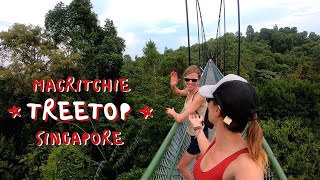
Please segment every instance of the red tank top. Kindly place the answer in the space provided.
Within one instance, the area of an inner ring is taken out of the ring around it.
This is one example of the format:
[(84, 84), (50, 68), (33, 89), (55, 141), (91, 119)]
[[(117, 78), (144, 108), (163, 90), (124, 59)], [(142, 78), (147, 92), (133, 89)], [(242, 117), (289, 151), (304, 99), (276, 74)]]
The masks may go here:
[(204, 156), (208, 151), (214, 144), (215, 142), (215, 138), (209, 147), (206, 151), (195, 163), (193, 171), (195, 179), (204, 180), (221, 180), (223, 176), (225, 170), (232, 161), (236, 159), (239, 155), (244, 153), (248, 153), (248, 149), (246, 148), (240, 150), (229, 156), (207, 172), (202, 172), (200, 168), (200, 165), (202, 160)]

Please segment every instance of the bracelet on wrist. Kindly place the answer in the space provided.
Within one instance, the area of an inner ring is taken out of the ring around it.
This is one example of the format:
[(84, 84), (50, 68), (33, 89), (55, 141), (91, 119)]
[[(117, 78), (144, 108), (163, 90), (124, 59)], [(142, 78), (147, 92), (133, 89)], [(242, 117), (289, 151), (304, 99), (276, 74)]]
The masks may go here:
[(198, 127), (194, 127), (195, 138), (197, 138), (198, 135), (202, 129), (202, 127), (200, 126), (196, 126)]
[(202, 129), (202, 127), (200, 126), (196, 126), (195, 128), (194, 126), (194, 131), (196, 131), (200, 129)]

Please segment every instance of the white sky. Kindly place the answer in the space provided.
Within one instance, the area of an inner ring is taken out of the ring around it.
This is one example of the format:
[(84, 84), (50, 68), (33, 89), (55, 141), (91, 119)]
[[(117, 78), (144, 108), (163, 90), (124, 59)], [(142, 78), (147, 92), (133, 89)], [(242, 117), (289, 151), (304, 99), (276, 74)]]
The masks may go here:
[[(97, 15), (102, 25), (106, 18), (113, 20), (120, 36), (126, 40), (126, 54), (130, 54), (133, 58), (136, 55), (141, 56), (143, 47), (149, 39), (153, 40), (156, 44), (160, 53), (163, 53), (164, 47), (176, 49), (182, 46), (187, 46), (186, 15), (185, 4), (185, 0), (91, 0), (94, 8), (93, 10)], [(320, 18), (320, 0), (314, 0), (240, 0), (241, 33), (245, 34), (245, 30), (248, 25), (252, 25), (255, 31), (260, 31), (261, 28), (272, 28), (276, 23), (279, 27), (298, 27), (299, 32), (305, 30), (309, 32), (313, 31), (320, 35), (319, 16)], [(1, 4), (0, 9), (0, 30), (6, 30), (15, 22), (27, 24), (39, 25), (43, 26), (44, 22), (45, 14), (57, 4), (60, 0), (9, 0), (11, 1), (0, 0)], [(207, 39), (215, 37), (219, 10), (220, 0), (199, 0)], [(237, 32), (237, 5), (236, 0), (231, 1), (225, 0), (226, 6), (226, 16), (227, 32)], [(195, 0), (188, 0), (190, 31), (194, 32), (190, 34), (192, 44), (197, 42), (197, 33)], [(72, 0), (63, 0), (64, 4), (69, 4)]]

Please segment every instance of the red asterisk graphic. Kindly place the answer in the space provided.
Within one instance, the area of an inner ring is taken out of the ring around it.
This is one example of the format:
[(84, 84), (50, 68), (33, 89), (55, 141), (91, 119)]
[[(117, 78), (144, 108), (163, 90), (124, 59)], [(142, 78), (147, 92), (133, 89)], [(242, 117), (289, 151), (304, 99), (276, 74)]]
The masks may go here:
[(138, 110), (139, 112), (143, 114), (144, 117), (142, 118), (146, 119), (150, 116), (152, 119), (153, 117), (153, 116), (151, 112), (153, 111), (153, 108), (151, 107), (149, 107), (145, 105), (144, 106), (142, 109)]
[(7, 110), (8, 112), (12, 114), (12, 118), (15, 118), (17, 116), (21, 117), (20, 110), (21, 112), (21, 107), (19, 107), (13, 106), (12, 108)]

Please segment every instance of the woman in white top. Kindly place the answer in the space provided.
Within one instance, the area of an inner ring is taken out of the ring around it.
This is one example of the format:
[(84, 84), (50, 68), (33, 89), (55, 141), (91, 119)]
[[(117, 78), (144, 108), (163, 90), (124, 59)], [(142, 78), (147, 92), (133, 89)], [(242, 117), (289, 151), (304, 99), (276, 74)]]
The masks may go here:
[[(174, 94), (178, 96), (186, 96), (186, 97), (183, 109), (180, 114), (175, 112), (174, 108), (167, 108), (167, 114), (179, 123), (188, 120), (188, 123), (187, 131), (191, 138), (190, 144), (187, 150), (183, 155), (179, 162), (177, 167), (183, 177), (187, 180), (192, 179), (192, 174), (188, 167), (193, 160), (198, 157), (200, 151), (197, 140), (196, 140), (193, 126), (189, 123), (188, 116), (191, 114), (197, 114), (201, 116), (205, 115), (207, 107), (206, 99), (198, 94), (199, 89), (199, 85), (201, 73), (199, 68), (194, 65), (190, 65), (185, 71), (183, 75), (183, 82), (185, 86), (185, 89), (181, 90), (177, 88), (178, 80), (178, 76), (176, 72), (171, 72), (171, 83), (170, 81), (171, 88)], [(208, 128), (202, 126), (204, 132), (208, 137)]]

